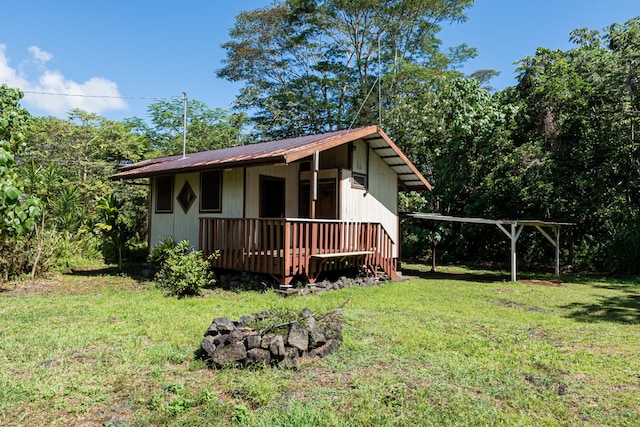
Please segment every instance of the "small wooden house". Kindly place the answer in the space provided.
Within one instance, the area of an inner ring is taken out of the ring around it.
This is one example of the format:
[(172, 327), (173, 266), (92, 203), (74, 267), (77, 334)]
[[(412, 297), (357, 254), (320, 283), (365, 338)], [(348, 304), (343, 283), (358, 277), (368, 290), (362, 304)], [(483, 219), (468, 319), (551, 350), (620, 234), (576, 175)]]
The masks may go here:
[(365, 267), (377, 274), (381, 269), (392, 278), (397, 278), (396, 264), (399, 254), (398, 190), (430, 190), (430, 185), (403, 153), (377, 125), (260, 143), (148, 160), (124, 167), (113, 179), (149, 178), (151, 183), (150, 202), (150, 248), (171, 235), (176, 241), (188, 240), (206, 255), (218, 251), (218, 257), (212, 261), (214, 267), (269, 274), (286, 284), (298, 276), (313, 282), (324, 271), (354, 266)]

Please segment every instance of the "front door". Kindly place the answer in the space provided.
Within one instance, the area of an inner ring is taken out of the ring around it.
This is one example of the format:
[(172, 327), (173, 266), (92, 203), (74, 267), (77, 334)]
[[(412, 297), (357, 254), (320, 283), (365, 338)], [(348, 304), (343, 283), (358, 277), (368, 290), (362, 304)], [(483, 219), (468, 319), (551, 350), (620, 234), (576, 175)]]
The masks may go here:
[(336, 182), (334, 179), (328, 179), (326, 180), (320, 180), (318, 184), (318, 199), (316, 203), (316, 218), (321, 219), (338, 219), (337, 211)]
[[(318, 181), (318, 198), (316, 202), (316, 219), (338, 219), (336, 179), (323, 179)], [(300, 183), (299, 202), (299, 218), (310, 218), (309, 210), (310, 202), (310, 185), (309, 181), (303, 181)]]

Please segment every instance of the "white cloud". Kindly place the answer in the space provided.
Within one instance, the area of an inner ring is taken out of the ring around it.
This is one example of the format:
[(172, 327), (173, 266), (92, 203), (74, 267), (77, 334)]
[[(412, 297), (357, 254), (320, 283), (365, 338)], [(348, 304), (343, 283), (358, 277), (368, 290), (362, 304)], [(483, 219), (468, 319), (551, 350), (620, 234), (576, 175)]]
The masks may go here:
[[(39, 69), (37, 78), (32, 78), (24, 72), (11, 67), (9, 58), (6, 53), (6, 45), (0, 43), (0, 83), (5, 83), (11, 87), (17, 87), (26, 92), (22, 102), (28, 110), (34, 108), (49, 114), (60, 117), (65, 117), (70, 109), (77, 109), (100, 114), (108, 111), (128, 109), (127, 103), (121, 97), (116, 83), (107, 79), (99, 77), (92, 77), (81, 83), (66, 78), (59, 70)], [(31, 46), (28, 50), (36, 61), (41, 65), (52, 59), (53, 55), (35, 46)]]
[(31, 46), (27, 49), (33, 56), (36, 60), (42, 63), (44, 63), (52, 59), (53, 55), (52, 54), (41, 49), (37, 46)]

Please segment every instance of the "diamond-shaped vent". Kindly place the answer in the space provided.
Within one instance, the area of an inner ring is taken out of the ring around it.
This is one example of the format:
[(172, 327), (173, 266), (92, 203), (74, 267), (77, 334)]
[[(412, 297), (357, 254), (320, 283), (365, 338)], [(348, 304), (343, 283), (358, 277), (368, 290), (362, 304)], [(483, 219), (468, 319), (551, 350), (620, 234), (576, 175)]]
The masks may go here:
[(177, 197), (177, 199), (185, 214), (186, 214), (192, 205), (196, 198), (196, 195), (187, 181), (182, 188)]

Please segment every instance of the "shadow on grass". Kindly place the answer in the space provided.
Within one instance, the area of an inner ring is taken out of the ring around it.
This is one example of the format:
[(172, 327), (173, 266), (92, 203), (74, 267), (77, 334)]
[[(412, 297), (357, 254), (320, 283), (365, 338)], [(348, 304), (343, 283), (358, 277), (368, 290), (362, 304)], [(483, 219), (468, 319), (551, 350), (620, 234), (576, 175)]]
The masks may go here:
[(143, 271), (144, 267), (140, 264), (125, 264), (121, 272), (118, 271), (117, 267), (113, 265), (97, 266), (82, 268), (72, 268), (67, 274), (71, 276), (86, 277), (122, 276), (129, 277), (136, 280), (149, 279), (143, 275)]
[(403, 276), (416, 277), (424, 279), (439, 280), (454, 280), (486, 283), (505, 282), (510, 280), (510, 275), (497, 272), (480, 271), (476, 272), (460, 271), (430, 271), (418, 265), (409, 265), (403, 264), (401, 269)]
[[(583, 322), (610, 322), (628, 324), (640, 324), (640, 294), (625, 293), (621, 295), (606, 297), (600, 297), (598, 301), (593, 303), (572, 303), (561, 307), (572, 311), (566, 317), (571, 318)], [(598, 288), (603, 286), (594, 286)]]

